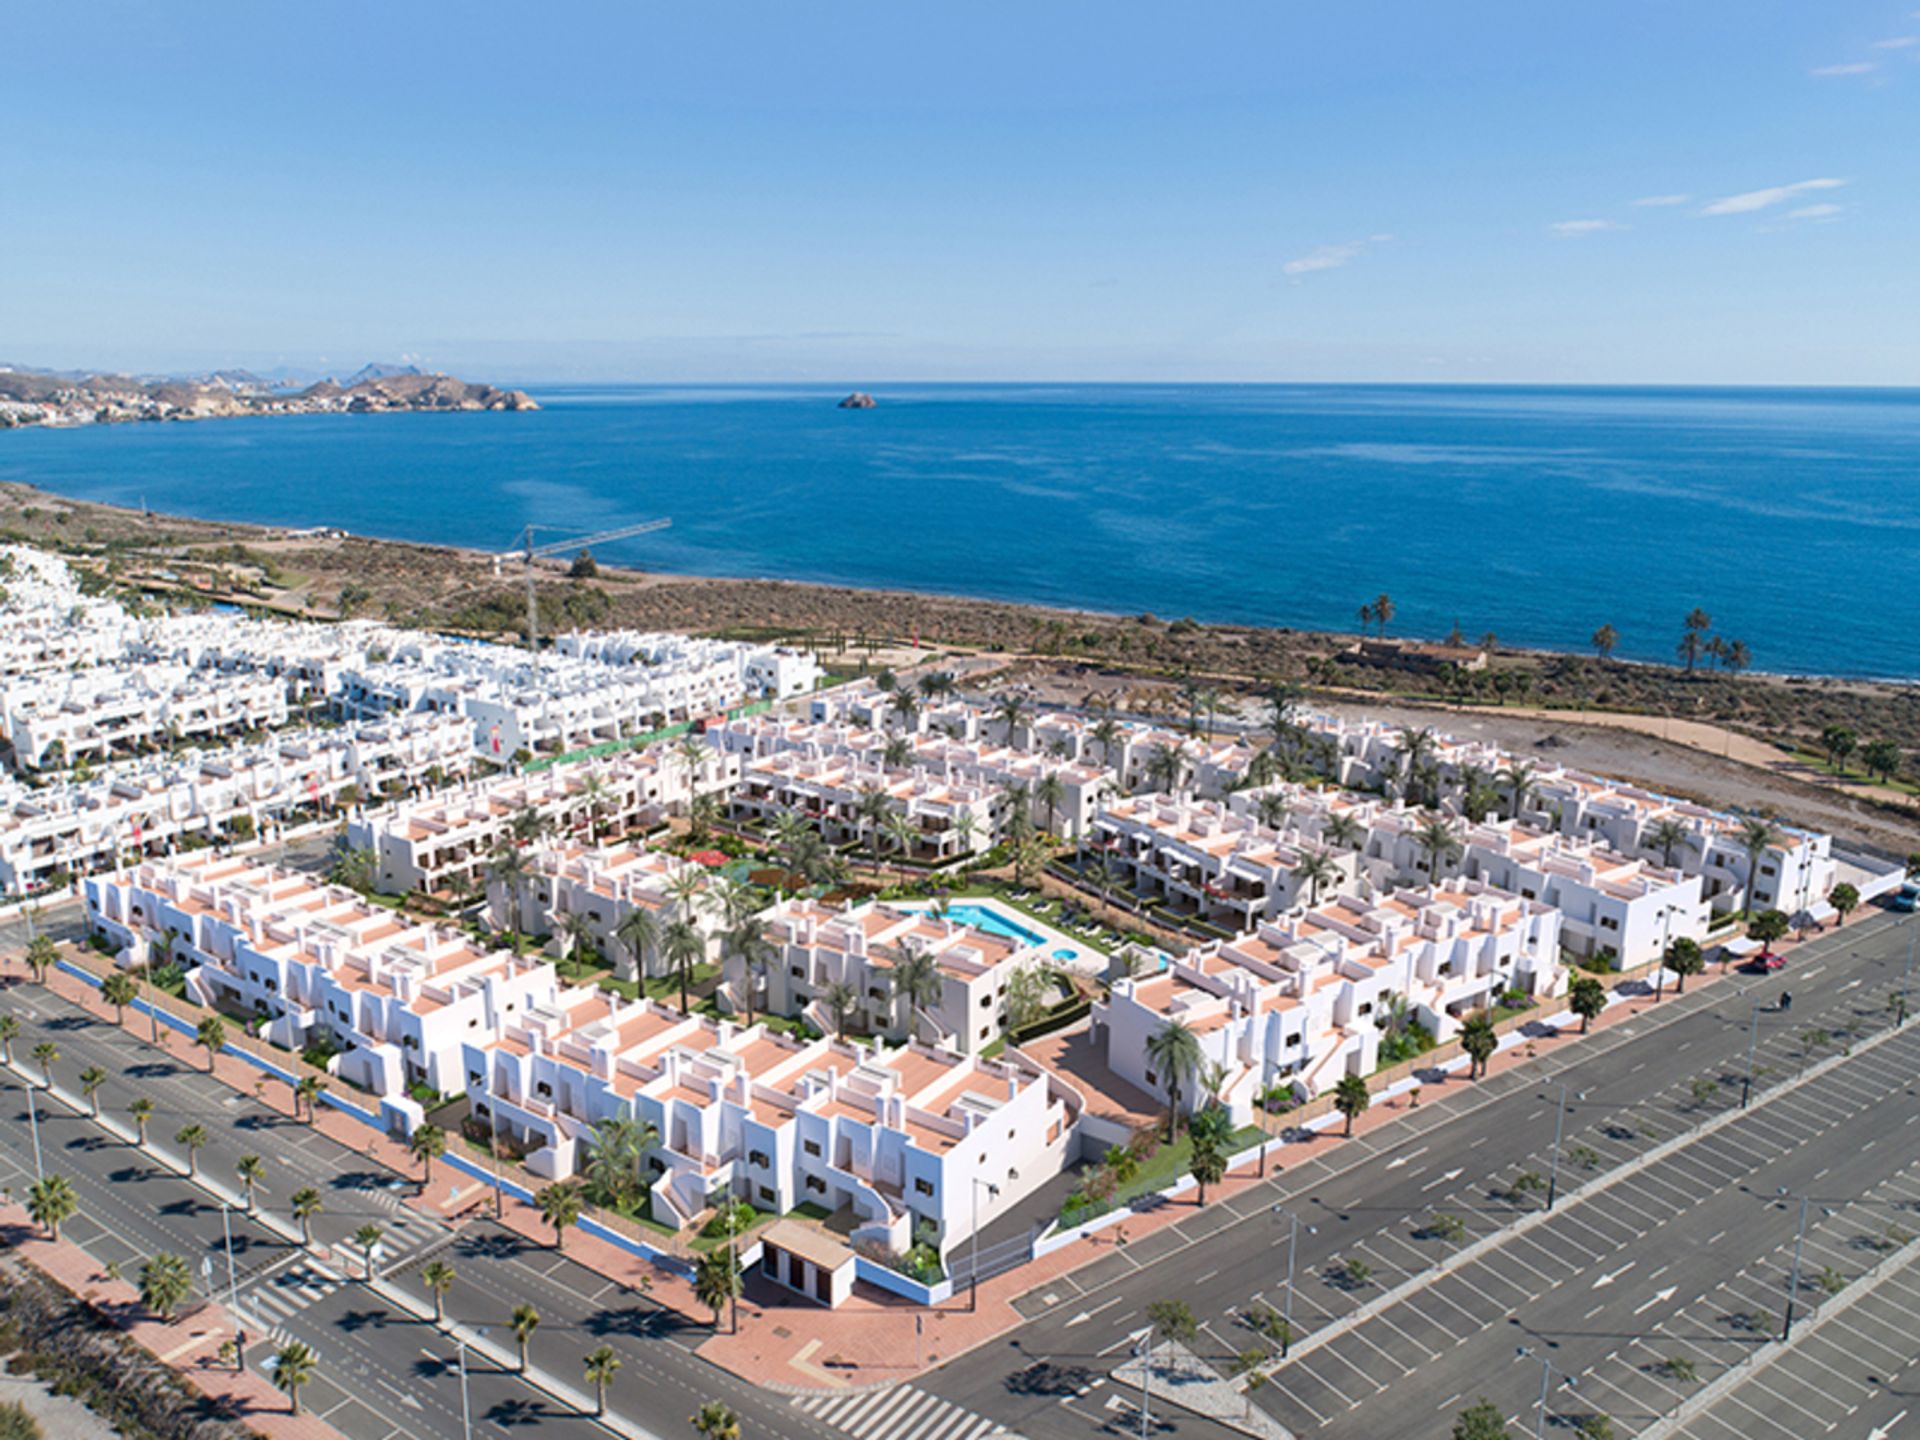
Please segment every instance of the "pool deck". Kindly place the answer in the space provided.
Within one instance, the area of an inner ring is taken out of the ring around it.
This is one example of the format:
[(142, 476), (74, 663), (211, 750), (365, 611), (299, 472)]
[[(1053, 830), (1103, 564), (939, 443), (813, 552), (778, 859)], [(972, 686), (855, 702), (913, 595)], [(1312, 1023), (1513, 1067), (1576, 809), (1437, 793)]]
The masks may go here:
[[(955, 896), (949, 903), (951, 908), (972, 906), (1024, 931), (1041, 937), (1042, 946), (1065, 966), (1083, 974), (1098, 976), (1106, 974), (1108, 958), (1103, 952), (993, 896)], [(932, 901), (896, 902), (896, 908), (912, 911), (931, 911), (936, 907)], [(1071, 959), (1058, 954), (1062, 950), (1071, 952)]]

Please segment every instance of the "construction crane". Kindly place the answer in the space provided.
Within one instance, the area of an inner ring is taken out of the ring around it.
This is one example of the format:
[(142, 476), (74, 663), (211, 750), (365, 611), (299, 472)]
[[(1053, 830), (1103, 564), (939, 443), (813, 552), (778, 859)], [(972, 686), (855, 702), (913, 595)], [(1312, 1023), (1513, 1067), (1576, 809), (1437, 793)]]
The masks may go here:
[(569, 551), (584, 550), (668, 528), (672, 522), (670, 518), (658, 518), (646, 522), (584, 536), (535, 545), (535, 531), (550, 531), (562, 528), (529, 524), (521, 531), (518, 549), (493, 555), (494, 574), (499, 575), (502, 562), (520, 559), (524, 561), (527, 591), (527, 626), (529, 650), (537, 655), (536, 563), (539, 559)]

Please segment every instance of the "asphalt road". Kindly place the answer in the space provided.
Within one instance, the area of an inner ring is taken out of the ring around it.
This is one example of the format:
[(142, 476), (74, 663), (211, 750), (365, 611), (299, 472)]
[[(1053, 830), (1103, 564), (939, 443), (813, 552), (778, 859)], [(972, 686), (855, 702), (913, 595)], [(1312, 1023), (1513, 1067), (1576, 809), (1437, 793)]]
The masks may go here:
[[(923, 1383), (930, 1391), (1036, 1437), (1076, 1433), (1062, 1418), (1106, 1403), (1107, 1373), (1122, 1360), (1153, 1299), (1185, 1298), (1202, 1324), (1198, 1350), (1221, 1365), (1261, 1343), (1247, 1319), (1262, 1306), (1286, 1309), (1289, 1224), (1273, 1207), (1299, 1218), (1292, 1307), (1296, 1335), (1321, 1327), (1434, 1262), (1443, 1248), (1500, 1230), (1543, 1198), (1513, 1185), (1525, 1173), (1548, 1175), (1561, 1083), (1570, 1098), (1560, 1173), (1563, 1185), (1598, 1175), (1737, 1102), (1757, 1003), (1756, 1094), (1821, 1057), (1802, 1043), (1807, 1030), (1825, 1030), (1835, 1046), (1891, 1022), (1888, 996), (1903, 983), (1911, 933), (1877, 914), (1811, 941), (1780, 976), (1732, 978), (1661, 1002), (1541, 1062), (1476, 1083), (1455, 1080), (1427, 1090), (1421, 1106), (1386, 1129), (1352, 1141), (1314, 1143), (1319, 1155), (1230, 1200), (1218, 1201), (1020, 1300), (1031, 1322), (1004, 1340), (960, 1358)], [(1412, 1238), (1443, 1214), (1459, 1217), (1459, 1239)], [(1365, 1284), (1329, 1279), (1337, 1262), (1355, 1259), (1372, 1268)], [(1285, 1416), (1285, 1397), (1276, 1387), (1262, 1402)], [(1787, 987), (1795, 994), (1791, 1013), (1773, 1008)], [(1430, 1408), (1449, 1395), (1450, 1386), (1423, 1402)], [(1508, 1361), (1519, 1342), (1502, 1339)], [(1353, 1384), (1370, 1398), (1372, 1381)], [(1754, 1255), (1771, 1248), (1755, 1236)]]

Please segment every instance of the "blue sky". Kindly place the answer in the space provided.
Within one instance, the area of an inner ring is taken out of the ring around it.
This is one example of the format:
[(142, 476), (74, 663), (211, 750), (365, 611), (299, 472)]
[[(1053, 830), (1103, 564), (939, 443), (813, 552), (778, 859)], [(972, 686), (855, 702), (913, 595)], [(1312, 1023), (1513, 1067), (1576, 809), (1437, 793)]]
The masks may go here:
[(488, 378), (881, 382), (890, 378), (1920, 384), (1920, 0), (1501, 0), (1263, 0), (1259, 3), (836, 3), (275, 6), (52, 5), (10, 13), (0, 67), (10, 132), (0, 196), (0, 361), (158, 369), (401, 358)]

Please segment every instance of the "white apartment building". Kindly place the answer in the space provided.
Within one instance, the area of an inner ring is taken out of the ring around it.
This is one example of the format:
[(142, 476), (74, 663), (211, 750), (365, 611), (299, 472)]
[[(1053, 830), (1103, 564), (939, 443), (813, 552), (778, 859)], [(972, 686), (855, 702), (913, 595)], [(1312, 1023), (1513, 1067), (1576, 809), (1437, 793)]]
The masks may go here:
[[(939, 865), (990, 850), (1004, 823), (1004, 793), (983, 785), (949, 781), (915, 771), (891, 771), (843, 756), (811, 759), (787, 752), (747, 762), (729, 799), (730, 812), (736, 820), (764, 822), (783, 812), (799, 815), (834, 845), (871, 844), (872, 825), (859, 812), (865, 795), (880, 795), (889, 816), (902, 818), (911, 831), (911, 843), (902, 858), (911, 863)], [(884, 827), (878, 838), (883, 852), (900, 853)], [(737, 764), (739, 755), (715, 751)]]
[(481, 949), (459, 931), (418, 923), (343, 888), (328, 886), (298, 872), (203, 855), (165, 863), (144, 863), (129, 871), (85, 882), (89, 926), (119, 945), (122, 966), (139, 967), (168, 954), (168, 931), (175, 934), (171, 955), (186, 965), (188, 997), (232, 1014), (258, 1016), (268, 1041), (297, 1050), (324, 1033), (343, 1049), (330, 1066), (344, 1081), (391, 1100), (418, 1082), (447, 1094), (462, 1090), (463, 1045), (493, 1039), (518, 1015), (556, 1000), (559, 983), (550, 962)]
[[(897, 909), (881, 904), (829, 906), (810, 898), (785, 899), (765, 914), (766, 935), (777, 951), (765, 964), (764, 996), (757, 1008), (775, 1014), (804, 1017), (821, 1033), (834, 1033), (837, 1023), (828, 998), (832, 986), (845, 985), (858, 999), (846, 1018), (851, 1027), (893, 1041), (918, 1040), (966, 1055), (984, 1050), (1003, 1034), (1007, 1025), (1006, 992), (1011, 974), (1025, 968), (1045, 968), (1051, 961), (1040, 946), (975, 928), (932, 913)], [(938, 970), (938, 996), (915, 1003), (894, 983), (895, 966), (912, 953), (929, 957)], [(729, 961), (729, 981), (736, 991), (749, 981), (736, 957)]]
[[(1560, 914), (1550, 907), (1467, 880), (1441, 889), (1401, 890), (1371, 898), (1343, 895), (1310, 910), (1259, 923), (1250, 934), (1198, 948), (1156, 974), (1116, 981), (1108, 1000), (1093, 1007), (1092, 1024), (1111, 1069), (1152, 1095), (1168, 1098), (1168, 1076), (1157, 1073), (1146, 1042), (1172, 1021), (1195, 1033), (1207, 1065), (1218, 1064), (1224, 1072), (1218, 1098), (1244, 1124), (1265, 1091), (1282, 1084), (1307, 1097), (1331, 1089), (1344, 1074), (1369, 1074), (1377, 1067), (1380, 1038), (1398, 997), (1405, 998), (1407, 1015), (1443, 1041), (1455, 1035), (1462, 1019), (1513, 989), (1544, 998), (1563, 993), (1567, 977), (1558, 963)], [(1207, 1103), (1199, 1076), (1179, 1076), (1181, 1105), (1191, 1111)]]
[(739, 780), (738, 759), (704, 749), (696, 767), (667, 747), (655, 746), (519, 775), (497, 775), (427, 799), (401, 802), (355, 816), (348, 825), (348, 844), (374, 853), (376, 885), (386, 893), (444, 892), (461, 883), (481, 885), (490, 854), (514, 840), (514, 817), (529, 812), (539, 815), (545, 834), (578, 837), (593, 845), (600, 839), (655, 828), (674, 810), (683, 809), (696, 794), (723, 793)]
[(478, 1117), (527, 1150), (533, 1171), (562, 1177), (580, 1167), (599, 1121), (619, 1117), (650, 1123), (661, 1138), (648, 1157), (656, 1174), (650, 1192), (653, 1219), (679, 1228), (730, 1195), (779, 1214), (806, 1202), (851, 1214), (851, 1240), (875, 1240), (901, 1252), (925, 1235), (946, 1255), (969, 1235), (975, 1219), (983, 1226), (1059, 1172), (1068, 1157), (1081, 1104), (1078, 1094), (1016, 1056), (986, 1061), (916, 1044), (868, 1050), (833, 1039), (801, 1042), (752, 1026), (681, 1015), (662, 1006), (577, 989), (515, 1018), (497, 1042), (466, 1047), (464, 1081)]
[(0, 780), (0, 895), (42, 890), (56, 877), (117, 868), (137, 858), (166, 855), (182, 844), (265, 836), (274, 829), (322, 817), (346, 806), (350, 799), (429, 786), (462, 774), (472, 758), (463, 725), (445, 717), (420, 716), (323, 731), (283, 732), (256, 745), (120, 763), (85, 781), (63, 779), (36, 787)]
[(58, 767), (78, 761), (103, 762), (176, 743), (217, 740), (286, 725), (288, 713), (285, 685), (276, 678), (261, 676), (213, 676), (176, 665), (144, 665), (116, 662), (82, 670), (17, 677), (0, 689), (0, 710), (17, 763), (28, 768)]
[[(724, 697), (708, 711), (716, 710), (740, 693), (776, 700), (808, 694), (817, 688), (824, 675), (815, 653), (801, 648), (698, 638), (674, 633), (621, 630), (574, 632), (558, 636), (553, 646), (558, 653), (596, 660), (609, 665), (649, 667), (667, 672), (693, 675), (707, 669), (716, 671)], [(706, 713), (696, 706), (690, 713)]]
[(705, 866), (631, 842), (617, 844), (535, 844), (522, 852), (526, 873), (514, 886), (511, 898), (505, 881), (488, 880), (489, 915), (497, 927), (517, 923), (523, 933), (552, 934), (555, 952), (565, 951), (573, 941), (564, 938), (570, 917), (582, 917), (591, 933), (590, 945), (601, 958), (614, 960), (617, 979), (659, 974), (667, 968), (659, 939), (636, 952), (617, 934), (635, 909), (648, 912), (659, 935), (685, 912), (691, 916), (706, 935), (709, 960), (720, 958), (721, 919), (697, 899), (684, 907), (676, 897), (675, 886), (689, 876), (707, 878)]
[[(1139, 898), (1160, 902), (1175, 913), (1234, 930), (1250, 930), (1257, 921), (1356, 887), (1360, 879), (1356, 853), (1298, 829), (1271, 829), (1249, 813), (1219, 801), (1183, 799), (1164, 794), (1152, 793), (1111, 801), (1094, 819), (1087, 857)], [(1300, 872), (1311, 855), (1330, 872), (1316, 882)]]

